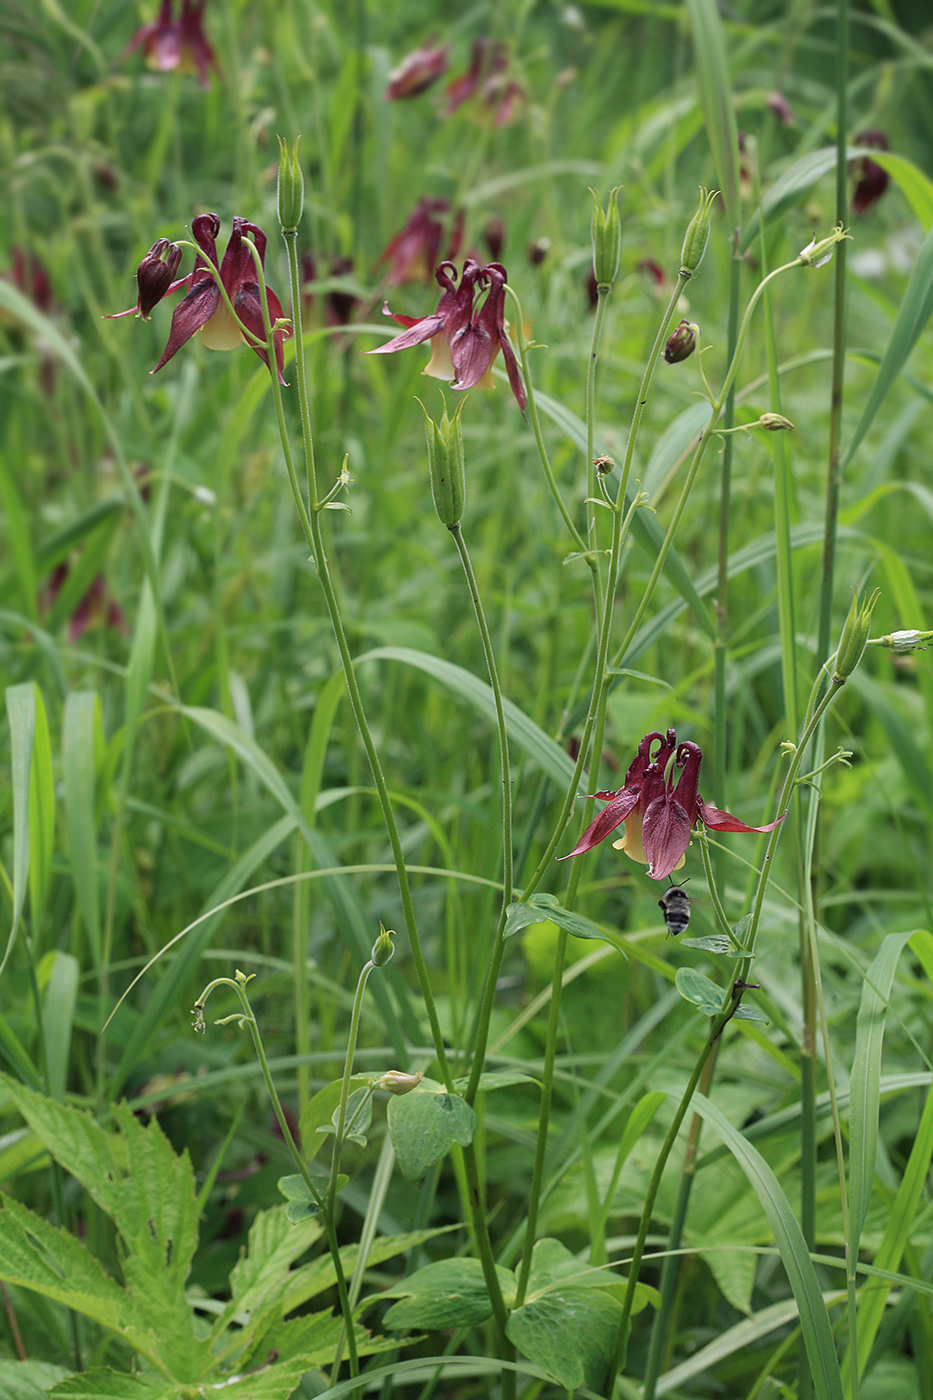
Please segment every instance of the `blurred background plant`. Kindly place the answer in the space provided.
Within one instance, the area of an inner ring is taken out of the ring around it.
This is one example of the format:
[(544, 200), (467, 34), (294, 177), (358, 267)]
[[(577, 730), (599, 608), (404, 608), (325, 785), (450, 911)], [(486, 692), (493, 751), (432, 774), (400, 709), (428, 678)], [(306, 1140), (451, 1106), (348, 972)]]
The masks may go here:
[[(623, 188), (621, 269), (604, 310), (591, 454), (621, 462), (645, 364), (677, 276), (698, 185), (722, 189), (704, 262), (676, 308), (702, 334), (690, 359), (658, 365), (631, 472), (655, 512), (626, 546), (617, 609), (620, 640), (642, 596), (708, 409), (701, 372), (722, 382), (740, 309), (761, 278), (836, 224), (835, 154), (841, 81), (848, 102), (850, 234), (842, 289), (848, 316), (831, 636), (838, 637), (854, 584), (882, 587), (874, 633), (929, 626), (931, 495), (928, 461), (932, 255), (930, 16), (925, 3), (852, 3), (840, 75), (838, 14), (805, 0), (738, 0), (712, 25), (712, 4), (479, 5), (450, 17), (432, 4), (82, 0), (39, 8), (8, 0), (1, 18), (0, 142), (3, 147), (0, 668), (11, 699), (0, 790), (0, 844), (9, 953), (0, 981), (0, 1057), (15, 1080), (90, 1111), (116, 1142), (120, 1097), (191, 1158), (202, 1214), (186, 1295), (223, 1309), (233, 1266), (291, 1162), (244, 1034), (232, 1024), (195, 1038), (188, 1013), (205, 981), (243, 967), (284, 1108), (296, 1123), (318, 1090), (340, 1076), (355, 985), (379, 925), (405, 926), (390, 849), (284, 475), (267, 373), (254, 355), (209, 356), (197, 341), (151, 379), (168, 334), (167, 304), (146, 323), (103, 319), (134, 301), (134, 269), (156, 238), (185, 239), (196, 214), (239, 215), (267, 231), (266, 275), (284, 303), (289, 275), (275, 220), (278, 134), (298, 135), (307, 196), (300, 232), (311, 423), (323, 479), (349, 478), (329, 519), (346, 629), (398, 816), (438, 1011), (455, 1073), (464, 1073), (498, 914), (501, 862), (496, 731), (470, 680), (487, 673), (462, 570), (433, 512), (419, 397), (440, 418), (440, 388), (420, 375), (427, 355), (364, 356), (396, 329), (380, 307), (420, 318), (437, 308), (436, 261), (502, 262), (521, 302), (543, 438), (573, 522), (586, 529), (587, 371), (594, 311), (589, 189)], [(733, 426), (779, 411), (796, 431), (732, 434), (729, 505), (716, 450), (707, 454), (658, 589), (610, 692), (599, 787), (618, 788), (640, 736), (672, 726), (705, 749), (705, 798), (764, 824), (819, 663), (827, 469), (832, 453), (833, 265), (779, 281), (752, 325), (736, 384)], [(718, 1050), (712, 1101), (758, 1147), (794, 1206), (811, 1179), (820, 1285), (844, 1297), (843, 1228), (825, 1066), (829, 1053), (848, 1135), (846, 1104), (864, 976), (890, 934), (930, 928), (933, 680), (927, 655), (872, 648), (833, 710), (825, 743), (853, 756), (824, 775), (813, 897), (829, 1041), (817, 1048), (815, 1136), (800, 1146), (800, 1053), (805, 1023), (798, 939), (801, 847), (789, 831), (779, 849), (753, 971), (770, 1025), (731, 1021)], [(715, 971), (715, 957), (666, 939), (655, 885), (607, 843), (582, 868), (575, 906), (609, 942), (570, 942), (539, 1230), (592, 1264), (628, 1258), (669, 1109), (641, 1097), (686, 1083), (709, 1024), (673, 987), (679, 967)], [(517, 887), (544, 851), (582, 731), (593, 666), (593, 589), (540, 471), (535, 439), (501, 376), (491, 394), (473, 393), (461, 420), (469, 476), (464, 524), (507, 699), (567, 756), (510, 734)], [(634, 1319), (627, 1374), (657, 1370), (659, 1393), (811, 1394), (773, 1232), (735, 1158), (703, 1139), (661, 1355), (649, 1362), (651, 1308)], [(930, 1070), (931, 953), (921, 937), (876, 986), (893, 1010), (869, 1060), (883, 1090), (861, 1259), (914, 1278), (870, 1332), (862, 1395), (933, 1395), (932, 1251), (919, 1126)], [(462, 1165), (457, 1155), (431, 1167), (422, 1187), (386, 1175), (385, 1117), (378, 1110), (341, 1199), (340, 1244), (461, 1222)], [(132, 1343), (42, 1293), (8, 1283), (0, 1348), (40, 1394), (88, 1359), (128, 1372)], [(73, 1233), (111, 1273), (125, 1272), (111, 1213), (55, 1165), (20, 1100), (3, 1105), (2, 1190)], [(516, 1265), (534, 1147), (538, 1087), (514, 1082), (476, 1100), (491, 1235), (503, 1266)], [(487, 1068), (541, 1077), (557, 925), (544, 920), (507, 942), (493, 1013)], [(428, 1070), (433, 1050), (404, 939), (362, 1006), (357, 1071)], [(462, 1232), (371, 1257), (367, 1296), (464, 1247)], [(492, 1326), (483, 1322), (448, 1335), (473, 1389), (492, 1394), (499, 1380)], [(744, 912), (757, 851), (728, 836), (712, 857), (730, 918)], [(659, 1190), (642, 1278), (650, 1284), (677, 1207), (682, 1150)], [(711, 116), (706, 33), (721, 34), (732, 100)], [(396, 1342), (417, 1391), (443, 1345)], [(690, 932), (712, 934), (716, 917), (697, 877)], [(194, 924), (132, 989), (105, 1033), (115, 1002), (151, 957)], [(728, 110), (737, 122), (735, 189), (726, 187)], [(29, 852), (13, 795), (27, 774)], [(284, 391), (289, 430), (301, 438), (295, 389)], [(331, 1361), (298, 1382), (319, 1394)], [(368, 1307), (365, 1322), (381, 1338), (385, 1308)]]

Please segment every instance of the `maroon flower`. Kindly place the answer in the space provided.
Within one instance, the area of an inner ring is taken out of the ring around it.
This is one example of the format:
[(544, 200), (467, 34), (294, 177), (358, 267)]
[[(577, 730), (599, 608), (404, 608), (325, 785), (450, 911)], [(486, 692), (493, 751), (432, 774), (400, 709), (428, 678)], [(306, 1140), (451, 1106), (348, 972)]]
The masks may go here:
[(183, 0), (179, 20), (173, 18), (174, 0), (163, 0), (155, 21), (138, 29), (130, 39), (120, 58), (124, 58), (139, 47), (143, 48), (147, 66), (162, 72), (178, 69), (183, 72), (197, 71), (202, 89), (209, 86), (209, 67), (220, 73), (214, 52), (203, 31), (202, 21), (206, 0)]
[[(676, 732), (669, 728), (665, 737), (655, 731), (644, 737), (622, 787), (617, 793), (602, 792), (594, 794), (610, 804), (597, 816), (565, 859), (591, 849), (625, 821), (625, 838), (612, 844), (635, 860), (647, 864), (649, 877), (659, 881), (683, 865), (693, 826), (698, 820), (710, 829), (729, 832), (762, 833), (772, 830), (784, 817), (763, 826), (748, 826), (731, 814), (706, 804), (698, 794), (698, 777), (703, 755), (698, 745), (688, 741), (676, 746)], [(656, 742), (660, 746), (653, 762), (650, 751)], [(664, 775), (673, 754), (671, 773), (665, 782)], [(677, 768), (683, 770), (675, 788), (674, 772)]]
[[(891, 181), (887, 171), (869, 158), (865, 157), (852, 163), (852, 170), (856, 176), (856, 183), (852, 197), (852, 207), (855, 214), (862, 215), (882, 197)], [(888, 151), (889, 144), (884, 133), (879, 130), (868, 130), (854, 137), (854, 144), (882, 151)]]
[[(67, 637), (70, 644), (76, 643), (89, 628), (100, 624), (116, 629), (128, 636), (129, 630), (125, 616), (117, 603), (108, 595), (102, 574), (96, 574), (82, 597), (76, 600), (69, 617)], [(50, 612), (64, 589), (71, 574), (71, 563), (66, 560), (57, 565), (41, 591), (40, 600), (44, 611)]]
[(159, 238), (140, 263), (137, 270), (137, 283), (138, 289), (137, 310), (142, 319), (148, 320), (154, 307), (173, 287), (175, 274), (181, 261), (181, 249), (167, 239)]
[(385, 96), (387, 100), (407, 99), (419, 95), (426, 90), (447, 70), (449, 46), (434, 47), (430, 40), (409, 55), (391, 72)]
[[(492, 387), (491, 366), (501, 349), (513, 395), (524, 412), (525, 392), (514, 353), (508, 340), (504, 324), (504, 303), (507, 274), (501, 264), (493, 263), (483, 266), (471, 259), (466, 260), (458, 287), (455, 283), (456, 269), (452, 263), (444, 262), (437, 268), (436, 279), (444, 291), (435, 313), (422, 318), (394, 315), (385, 307), (383, 311), (408, 329), (369, 353), (391, 353), (416, 346), (429, 339), (433, 341), (431, 359), (423, 373), (452, 382), (452, 387), (459, 390)], [(477, 292), (487, 291), (479, 312), (474, 305)]]
[[(137, 273), (139, 296), (137, 307), (116, 314), (116, 318), (137, 312), (145, 317), (161, 297), (187, 286), (187, 294), (175, 309), (167, 345), (152, 373), (159, 371), (198, 330), (203, 343), (210, 349), (230, 350), (245, 342), (268, 365), (266, 348), (247, 341), (229, 312), (213, 277), (207, 271), (207, 262), (218, 268), (218, 257), (215, 240), (221, 226), (217, 214), (196, 216), (192, 224), (193, 237), (201, 250), (188, 277), (170, 283), (159, 267), (169, 267), (173, 245), (159, 239), (143, 259)], [(220, 278), (238, 317), (253, 335), (265, 340), (260, 291), (252, 258), (242, 239), (248, 234), (257, 249), (263, 264), (267, 238), (259, 227), (236, 215), (220, 269)], [(291, 327), (282, 327), (273, 334), (279, 381), (283, 383), (283, 341), (292, 335)], [(273, 323), (285, 315), (277, 296), (267, 287), (269, 314)]]
[[(421, 198), (406, 224), (391, 240), (377, 261), (377, 266), (387, 262), (390, 266), (387, 280), (391, 287), (415, 281), (429, 282), (440, 257), (440, 251), (445, 229), (444, 219), (450, 208), (446, 199)], [(463, 215), (461, 210), (455, 217), (448, 249), (448, 261), (456, 258), (462, 238)]]
[(525, 97), (524, 90), (517, 80), (508, 76), (508, 48), (502, 41), (493, 41), (481, 36), (473, 41), (470, 64), (466, 72), (447, 86), (448, 103), (444, 113), (449, 116), (471, 97), (478, 94), (483, 106), (493, 113), (494, 124), (498, 127), (505, 125), (512, 119), (517, 101)]

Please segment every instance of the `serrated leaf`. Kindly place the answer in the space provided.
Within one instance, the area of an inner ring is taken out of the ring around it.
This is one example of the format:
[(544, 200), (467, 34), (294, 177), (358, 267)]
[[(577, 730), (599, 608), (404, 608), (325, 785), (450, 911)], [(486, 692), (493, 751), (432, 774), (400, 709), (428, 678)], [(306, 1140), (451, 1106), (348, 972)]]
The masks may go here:
[(696, 1006), (705, 1014), (711, 1017), (719, 1014), (723, 1005), (723, 990), (704, 975), (692, 968), (679, 968), (674, 980), (678, 991), (683, 998)]
[(52, 1387), (70, 1374), (66, 1368), (46, 1362), (32, 1360), (16, 1361), (0, 1358), (0, 1394), (7, 1400), (45, 1400)]
[(245, 1311), (258, 1315), (266, 1308), (281, 1301), (284, 1283), (295, 1260), (322, 1237), (323, 1226), (310, 1217), (296, 1224), (290, 1223), (286, 1216), (286, 1207), (276, 1207), (259, 1213), (250, 1228), (246, 1252), (242, 1253), (230, 1276), (232, 1299), (212, 1330), (216, 1336), (225, 1327), (231, 1318)]
[(506, 1328), (507, 1335), (523, 1354), (545, 1370), (565, 1389), (573, 1391), (583, 1386), (600, 1394), (604, 1393), (604, 1384), (621, 1313), (620, 1303), (606, 1293), (591, 1289), (570, 1286), (530, 1301), (510, 1314)]
[(736, 951), (735, 945), (727, 935), (721, 934), (716, 934), (690, 938), (679, 938), (680, 946), (692, 948), (717, 954), (735, 955)]
[[(424, 1328), (433, 1329), (474, 1326), (483, 1322), (493, 1313), (481, 1264), (477, 1259), (465, 1257), (440, 1261), (426, 1266), (398, 1283), (383, 1294), (387, 1298), (394, 1297), (402, 1299), (390, 1308), (383, 1319), (384, 1325), (394, 1329)], [(514, 1296), (515, 1278), (509, 1271), (497, 1266), (497, 1274), (504, 1297)]]
[(61, 1381), (48, 1394), (56, 1400), (174, 1400), (178, 1395), (178, 1385), (172, 1380), (123, 1373), (101, 1368), (76, 1374)]
[(476, 1114), (461, 1096), (449, 1093), (435, 1081), (424, 1079), (415, 1090), (403, 1096), (393, 1097), (388, 1104), (387, 1116), (390, 1135), (401, 1173), (409, 1180), (418, 1180), (456, 1144), (466, 1146), (471, 1142), (477, 1123)]

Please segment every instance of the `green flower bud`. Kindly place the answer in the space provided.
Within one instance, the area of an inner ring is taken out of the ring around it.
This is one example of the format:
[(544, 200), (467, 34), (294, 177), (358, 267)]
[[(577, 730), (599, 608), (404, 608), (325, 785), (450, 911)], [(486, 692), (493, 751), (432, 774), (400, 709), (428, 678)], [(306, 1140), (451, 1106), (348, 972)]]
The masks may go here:
[(618, 273), (621, 249), (621, 220), (619, 208), (619, 186), (610, 191), (604, 212), (600, 197), (596, 191), (591, 189), (594, 205), (591, 228), (594, 270), (597, 287), (611, 287)]
[(380, 921), (380, 933), (371, 951), (371, 961), (375, 967), (383, 967), (391, 960), (395, 950), (393, 940), (395, 931), (387, 931)]
[(761, 415), (757, 425), (758, 426), (768, 431), (790, 431), (794, 430), (794, 426), (792, 422), (782, 415), (770, 412), (766, 412)]
[(698, 208), (688, 226), (683, 244), (680, 273), (682, 277), (692, 277), (696, 272), (705, 254), (710, 232), (712, 206), (718, 195), (718, 191), (707, 191), (704, 187), (700, 187), (700, 195)]
[(872, 612), (880, 594), (881, 589), (875, 589), (866, 602), (860, 604), (857, 589), (853, 589), (853, 600), (842, 633), (835, 661), (833, 679), (838, 684), (842, 684), (859, 664), (868, 643)]
[(798, 259), (802, 264), (816, 268), (823, 266), (831, 260), (836, 244), (850, 236), (840, 224), (826, 237), (820, 240), (811, 239), (810, 243), (799, 252)]
[(399, 1096), (409, 1093), (418, 1086), (424, 1077), (423, 1071), (415, 1074), (392, 1070), (381, 1076), (374, 1084), (374, 1088), (388, 1091), (394, 1095)]
[(295, 138), (294, 146), (290, 152), (287, 142), (279, 136), (280, 162), (277, 187), (278, 217), (283, 232), (292, 233), (296, 231), (302, 215), (304, 199), (304, 183), (298, 156), (300, 136)]
[(666, 342), (663, 355), (666, 362), (672, 364), (681, 362), (688, 358), (694, 353), (696, 346), (696, 326), (682, 319)]
[(459, 525), (465, 505), (465, 477), (461, 417), (464, 400), (461, 400), (452, 419), (447, 418), (446, 405), (440, 423), (433, 420), (421, 403), (425, 419), (425, 428), (433, 497), (436, 511), (441, 523), (451, 529)]

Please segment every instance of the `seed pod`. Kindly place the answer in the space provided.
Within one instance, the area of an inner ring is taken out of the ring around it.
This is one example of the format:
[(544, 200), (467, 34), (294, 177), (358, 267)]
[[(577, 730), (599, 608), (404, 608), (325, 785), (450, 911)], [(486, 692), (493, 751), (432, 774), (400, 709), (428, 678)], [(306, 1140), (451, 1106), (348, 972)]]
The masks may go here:
[(682, 277), (692, 277), (698, 269), (706, 250), (710, 232), (712, 206), (718, 195), (718, 191), (710, 192), (700, 186), (700, 195), (698, 208), (688, 226), (683, 244), (680, 273)]
[(465, 400), (461, 400), (452, 419), (448, 419), (446, 408), (440, 422), (435, 422), (421, 404), (424, 413), (427, 448), (431, 478), (432, 493), (436, 511), (441, 523), (450, 529), (456, 527), (462, 518), (465, 502), (465, 476), (461, 421), (461, 413)]

